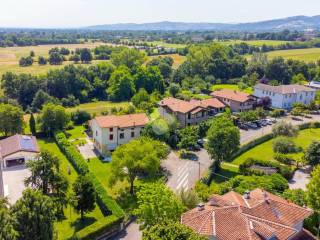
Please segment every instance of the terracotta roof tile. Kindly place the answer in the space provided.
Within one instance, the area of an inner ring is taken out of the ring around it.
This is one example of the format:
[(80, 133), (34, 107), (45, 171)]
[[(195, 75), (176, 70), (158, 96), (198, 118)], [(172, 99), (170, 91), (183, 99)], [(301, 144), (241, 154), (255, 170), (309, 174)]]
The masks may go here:
[(220, 98), (224, 98), (239, 102), (243, 103), (251, 99), (252, 96), (251, 95), (246, 93), (233, 90), (229, 89), (223, 89), (221, 90), (215, 91), (211, 93), (211, 96)]
[(143, 126), (145, 125), (150, 121), (145, 113), (140, 113), (138, 114), (134, 114), (115, 116), (117, 115), (101, 116), (97, 117), (93, 120), (102, 128), (117, 127), (122, 128), (138, 126)]

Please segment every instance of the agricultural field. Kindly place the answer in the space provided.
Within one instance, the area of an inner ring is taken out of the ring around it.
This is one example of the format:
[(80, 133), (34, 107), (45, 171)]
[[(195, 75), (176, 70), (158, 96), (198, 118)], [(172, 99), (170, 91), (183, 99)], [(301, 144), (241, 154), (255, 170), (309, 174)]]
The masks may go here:
[(71, 113), (71, 112), (75, 112), (77, 110), (83, 110), (88, 112), (93, 115), (101, 115), (101, 112), (105, 111), (109, 111), (113, 108), (126, 108), (128, 107), (130, 103), (128, 102), (119, 102), (101, 101), (97, 101), (99, 102), (94, 102), (81, 104), (75, 107), (71, 108), (67, 108), (67, 111)]
[[(80, 214), (76, 213), (69, 204), (65, 209), (65, 217), (66, 217), (63, 221), (55, 223), (55, 228), (58, 234), (58, 239), (68, 239), (72, 237), (74, 233), (86, 228), (87, 227), (105, 217), (98, 206), (95, 207), (94, 211), (90, 212), (91, 213), (86, 214), (84, 221), (80, 221)], [(67, 177), (69, 184), (69, 189), (68, 194), (71, 195), (71, 191), (73, 182), (75, 182), (78, 174), (73, 167), (69, 162), (53, 140), (43, 139), (38, 139), (38, 143), (41, 150), (47, 150), (53, 152), (60, 160), (60, 168), (63, 175)], [(68, 174), (68, 169), (69, 167), (72, 173)]]
[(251, 88), (247, 88), (243, 90), (240, 90), (238, 85), (232, 84), (215, 84), (217, 85), (213, 85), (211, 89), (213, 91), (223, 89), (229, 89), (237, 91), (241, 91), (245, 92), (249, 94), (252, 94), (253, 93), (253, 89)]
[(277, 46), (282, 45), (288, 43), (290, 43), (290, 41), (286, 41), (270, 40), (250, 40), (246, 41), (242, 40), (230, 40), (226, 41), (216, 41), (224, 45), (230, 45), (242, 43), (247, 43), (249, 45), (253, 46), (257, 46), (259, 47), (264, 45), (273, 46)]
[(309, 48), (307, 49), (297, 49), (287, 50), (283, 50), (268, 52), (267, 54), (269, 59), (277, 57), (282, 57), (286, 59), (292, 59), (299, 60), (307, 62), (315, 62), (319, 60), (320, 60), (320, 48)]

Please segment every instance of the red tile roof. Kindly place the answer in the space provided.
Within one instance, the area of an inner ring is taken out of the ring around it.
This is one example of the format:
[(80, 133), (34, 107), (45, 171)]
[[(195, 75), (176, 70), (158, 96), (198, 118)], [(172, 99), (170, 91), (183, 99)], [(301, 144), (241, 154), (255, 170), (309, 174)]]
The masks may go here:
[[(291, 239), (300, 240), (304, 240), (303, 236), (307, 235), (304, 231), (300, 232), (294, 228), (297, 223), (299, 223), (312, 214), (312, 210), (300, 207), (296, 205), (270, 193), (265, 192), (259, 188), (250, 193), (250, 198), (246, 199), (238, 193), (232, 191), (222, 196), (216, 195), (212, 196), (202, 210), (195, 208), (183, 214), (181, 218), (181, 222), (193, 229), (200, 234), (208, 236), (214, 236), (221, 240), (245, 240), (250, 239), (255, 240), (268, 239), (273, 236), (280, 240), (286, 240)], [(316, 239), (310, 234), (308, 234), (308, 239)]]
[(145, 113), (140, 113), (138, 114), (132, 114), (116, 116), (117, 115), (101, 116), (97, 117), (93, 120), (97, 123), (99, 127), (104, 128), (116, 127), (123, 128), (139, 126), (144, 126), (150, 121)]
[(159, 106), (166, 106), (172, 110), (173, 112), (177, 112), (186, 113), (193, 111), (198, 112), (200, 107), (200, 109), (207, 108), (223, 108), (226, 106), (222, 102), (217, 99), (211, 98), (212, 99), (200, 100), (196, 100), (186, 101), (170, 97), (164, 99), (159, 102)]
[(252, 95), (246, 93), (233, 90), (229, 89), (223, 89), (221, 90), (215, 91), (211, 93), (211, 96), (219, 98), (223, 98), (228, 99), (234, 101), (240, 102), (242, 103), (247, 101), (251, 99)]
[(20, 135), (18, 134), (13, 136), (0, 140), (0, 158), (3, 158), (12, 154), (19, 152), (19, 151), (32, 152), (38, 153), (39, 152), (39, 148), (37, 142), (36, 137), (32, 136)]

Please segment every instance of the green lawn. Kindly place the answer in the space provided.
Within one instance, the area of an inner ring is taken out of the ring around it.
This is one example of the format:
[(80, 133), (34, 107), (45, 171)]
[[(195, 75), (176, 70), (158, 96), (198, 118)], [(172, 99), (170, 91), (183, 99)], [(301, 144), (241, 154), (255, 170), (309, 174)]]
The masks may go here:
[(119, 102), (101, 101), (97, 101), (99, 102), (94, 102), (81, 104), (75, 107), (71, 108), (67, 108), (67, 111), (70, 112), (74, 112), (77, 110), (83, 110), (89, 112), (90, 114), (101, 115), (101, 112), (106, 111), (110, 111), (113, 107), (118, 108), (126, 108), (128, 107), (130, 103), (128, 102)]
[(229, 89), (233, 90), (247, 92), (245, 93), (251, 94), (253, 93), (253, 89), (251, 88), (247, 88), (243, 90), (240, 90), (238, 85), (232, 84), (215, 84), (217, 85), (213, 85), (211, 89), (213, 91), (221, 89)]
[[(237, 176), (239, 171), (238, 167), (230, 165), (227, 163), (222, 163), (221, 165), (221, 169), (218, 173), (217, 171), (217, 175), (214, 175), (212, 181), (216, 183), (221, 183), (226, 181), (230, 178)], [(220, 176), (221, 175), (223, 176)]]
[[(105, 217), (97, 205), (93, 212), (86, 214), (84, 221), (80, 221), (80, 215), (74, 211), (72, 207), (68, 206), (65, 210), (65, 215), (66, 219), (62, 221), (55, 224), (55, 228), (58, 234), (58, 239), (68, 239), (72, 237), (74, 233), (96, 222)], [(38, 143), (41, 149), (42, 150), (46, 149), (54, 153), (60, 160), (60, 169), (67, 178), (69, 182), (69, 191), (68, 195), (72, 193), (72, 184), (76, 179), (78, 174), (69, 162), (53, 140), (42, 139), (38, 139)], [(68, 174), (68, 166), (71, 170), (71, 175)]]
[(69, 140), (73, 140), (77, 139), (84, 138), (86, 137), (85, 132), (84, 134), (85, 128), (81, 125), (76, 125), (78, 126), (74, 126), (74, 128), (70, 130), (68, 130), (66, 131), (68, 136)]
[[(273, 139), (270, 140), (255, 147), (246, 152), (234, 159), (231, 163), (237, 165), (243, 163), (246, 159), (251, 158), (255, 158), (268, 161), (273, 160), (273, 157), (274, 153), (272, 149), (272, 147)], [(312, 141), (319, 140), (320, 140), (320, 129), (307, 129), (299, 132), (299, 136), (294, 139), (294, 141), (298, 147), (299, 146), (305, 149), (310, 145)], [(295, 154), (290, 154), (293, 158), (298, 159), (302, 157), (303, 153), (299, 153)]]

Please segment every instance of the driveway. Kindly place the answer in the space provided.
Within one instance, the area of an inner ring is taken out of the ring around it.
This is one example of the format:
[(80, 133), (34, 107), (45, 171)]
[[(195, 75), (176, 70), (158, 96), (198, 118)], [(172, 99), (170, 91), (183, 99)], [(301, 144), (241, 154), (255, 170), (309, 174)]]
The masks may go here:
[(86, 144), (85, 144), (81, 146), (77, 146), (78, 149), (84, 158), (87, 159), (95, 158), (99, 156), (99, 154), (95, 148), (93, 142), (88, 138), (86, 138)]
[(24, 166), (15, 166), (17, 167), (12, 167), (4, 169), (3, 170), (2, 174), (3, 176), (4, 196), (9, 198), (8, 199), (10, 204), (14, 204), (21, 196), (22, 198), (22, 193), (25, 188), (24, 182), (25, 178), (29, 177), (30, 175), (30, 171)]
[(139, 229), (139, 225), (135, 222), (132, 222), (127, 226), (125, 230), (124, 230), (116, 236), (111, 239), (112, 240), (138, 240), (142, 239), (142, 233)]
[(299, 189), (306, 190), (306, 187), (310, 180), (310, 167), (306, 167), (302, 169), (297, 169), (299, 170), (295, 171), (293, 178), (289, 181), (289, 188), (292, 189)]

